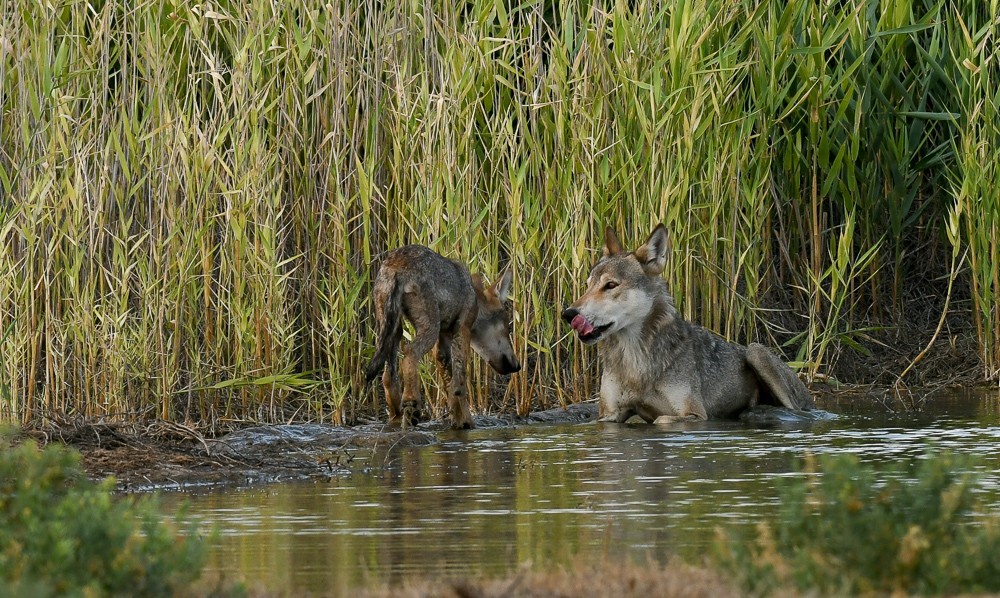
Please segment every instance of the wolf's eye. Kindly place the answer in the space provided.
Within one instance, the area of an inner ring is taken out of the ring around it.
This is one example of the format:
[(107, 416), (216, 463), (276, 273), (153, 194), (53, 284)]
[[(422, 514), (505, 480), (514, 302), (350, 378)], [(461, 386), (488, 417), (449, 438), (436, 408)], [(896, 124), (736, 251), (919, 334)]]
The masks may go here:
[(618, 282), (610, 281), (604, 284), (603, 290), (608, 291), (613, 289), (619, 286)]

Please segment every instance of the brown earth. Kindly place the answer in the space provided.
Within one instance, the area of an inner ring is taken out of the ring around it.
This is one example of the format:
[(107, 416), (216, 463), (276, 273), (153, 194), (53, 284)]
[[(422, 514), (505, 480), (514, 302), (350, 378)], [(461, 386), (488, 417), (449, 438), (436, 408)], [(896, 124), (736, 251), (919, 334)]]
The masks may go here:
[[(352, 472), (356, 452), (428, 444), (436, 440), (429, 432), (380, 429), (373, 426), (349, 428), (308, 424), (246, 428), (216, 439), (206, 438), (190, 428), (167, 422), (158, 421), (147, 425), (116, 423), (82, 423), (24, 433), (42, 443), (57, 441), (72, 447), (81, 453), (84, 470), (94, 479), (115, 477), (117, 491), (138, 492), (159, 489), (175, 490), (208, 485), (242, 485), (346, 474)], [(302, 430), (309, 431), (309, 438), (303, 437)]]
[[(340, 476), (378, 468), (392, 451), (399, 448), (437, 443), (437, 432), (446, 429), (445, 421), (426, 422), (409, 431), (379, 423), (347, 427), (313, 423), (255, 426), (238, 429), (217, 438), (208, 438), (191, 427), (169, 422), (133, 423), (80, 421), (59, 423), (24, 431), (22, 435), (44, 444), (57, 442), (73, 447), (81, 453), (83, 466), (89, 476), (96, 479), (114, 476), (118, 491), (133, 492), (160, 489), (179, 489), (210, 485), (238, 485)], [(475, 417), (477, 428), (487, 428), (546, 422), (552, 423), (591, 421), (596, 415), (596, 403), (585, 403), (534, 413), (525, 418), (482, 416)]]

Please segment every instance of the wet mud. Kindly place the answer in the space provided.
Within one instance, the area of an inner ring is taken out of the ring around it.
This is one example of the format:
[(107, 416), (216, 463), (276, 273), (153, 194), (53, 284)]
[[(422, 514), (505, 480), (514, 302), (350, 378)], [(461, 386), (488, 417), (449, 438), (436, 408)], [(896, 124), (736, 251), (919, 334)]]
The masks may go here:
[[(85, 471), (95, 479), (113, 477), (119, 492), (140, 492), (156, 490), (183, 490), (206, 486), (235, 486), (372, 473), (392, 466), (394, 450), (437, 443), (445, 433), (451, 437), (469, 433), (450, 430), (446, 421), (431, 421), (406, 430), (385, 424), (340, 426), (311, 423), (246, 427), (216, 438), (206, 438), (190, 427), (161, 421), (144, 427), (131, 424), (89, 423), (27, 433), (41, 442), (61, 442), (80, 450)], [(597, 402), (587, 402), (531, 413), (527, 417), (479, 415), (473, 418), (478, 429), (499, 428), (541, 424), (591, 423), (598, 418)], [(742, 421), (752, 425), (774, 425), (807, 423), (834, 416), (826, 411), (794, 412), (779, 408), (762, 406), (743, 414)]]
[[(436, 443), (442, 434), (464, 434), (449, 429), (446, 421), (431, 421), (406, 430), (386, 424), (343, 426), (310, 423), (246, 427), (216, 438), (206, 438), (190, 427), (164, 422), (147, 425), (105, 423), (65, 424), (45, 430), (32, 430), (24, 434), (42, 443), (59, 442), (73, 447), (81, 453), (84, 468), (90, 477), (97, 479), (114, 477), (119, 492), (140, 492), (156, 490), (182, 490), (205, 486), (236, 486), (368, 473), (391, 466), (393, 452), (399, 449)], [(593, 421), (597, 414), (597, 403), (582, 403), (533, 413), (526, 417), (482, 415), (474, 418), (477, 428), (493, 428), (546, 423), (569, 423)]]

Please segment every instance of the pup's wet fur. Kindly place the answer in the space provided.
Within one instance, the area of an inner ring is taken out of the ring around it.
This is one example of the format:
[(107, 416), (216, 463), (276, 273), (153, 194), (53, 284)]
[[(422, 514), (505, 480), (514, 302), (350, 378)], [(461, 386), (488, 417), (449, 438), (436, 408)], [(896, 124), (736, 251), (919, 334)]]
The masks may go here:
[[(452, 427), (473, 429), (474, 425), (466, 400), (467, 358), (470, 346), (500, 374), (510, 374), (521, 370), (510, 340), (510, 327), (505, 305), (511, 282), (509, 269), (493, 286), (486, 285), (479, 274), (471, 274), (464, 264), (444, 257), (424, 246), (408, 245), (391, 252), (384, 260), (374, 283), (375, 313), (379, 329), (376, 353), (366, 370), (366, 381), (370, 382), (381, 372), (391, 422), (413, 425), (421, 418), (422, 410), (418, 374), (418, 362), (433, 346), (441, 378), (448, 389)], [(397, 349), (403, 337), (403, 318), (411, 322), (415, 330), (413, 340), (403, 346), (402, 381), (399, 370)]]

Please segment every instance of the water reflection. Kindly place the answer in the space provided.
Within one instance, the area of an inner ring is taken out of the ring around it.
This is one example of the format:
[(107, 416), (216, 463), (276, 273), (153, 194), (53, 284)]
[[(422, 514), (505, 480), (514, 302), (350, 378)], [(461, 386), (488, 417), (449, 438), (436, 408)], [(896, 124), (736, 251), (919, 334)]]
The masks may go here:
[(628, 557), (663, 559), (671, 553), (694, 559), (708, 547), (718, 526), (734, 521), (753, 521), (776, 504), (775, 481), (793, 474), (793, 460), (806, 452), (855, 453), (866, 461), (891, 461), (922, 454), (928, 440), (944, 448), (981, 456), (984, 478), (979, 490), (993, 508), (1000, 511), (1000, 459), (995, 448), (1000, 442), (1000, 411), (996, 397), (958, 395), (935, 399), (924, 413), (892, 416), (867, 400), (823, 406), (845, 415), (838, 420), (790, 427), (752, 428), (735, 423), (703, 423), (671, 427), (591, 424), (535, 426), (450, 433), (439, 445), (401, 450), (371, 472), (322, 482), (286, 484), (186, 495), (193, 512), (221, 531), (211, 550), (211, 570), (277, 591), (343, 591), (375, 581), (398, 581), (409, 575), (501, 574), (526, 562), (546, 566)]

